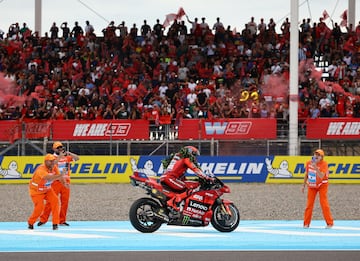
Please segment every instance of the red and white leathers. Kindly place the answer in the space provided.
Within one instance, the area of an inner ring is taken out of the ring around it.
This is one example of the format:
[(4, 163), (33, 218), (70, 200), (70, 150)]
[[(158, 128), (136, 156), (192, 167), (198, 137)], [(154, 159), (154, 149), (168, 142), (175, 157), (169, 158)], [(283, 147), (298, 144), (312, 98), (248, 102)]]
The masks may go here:
[(168, 186), (174, 191), (179, 192), (183, 192), (189, 188), (186, 183), (191, 183), (187, 181), (185, 176), (187, 169), (191, 170), (198, 176), (205, 179), (208, 179), (208, 176), (191, 161), (190, 158), (185, 158), (181, 157), (180, 153), (176, 153), (173, 157), (168, 166), (165, 173), (160, 177), (160, 182)]
[(187, 181), (185, 175), (187, 170), (190, 169), (198, 176), (205, 179), (212, 179), (206, 175), (201, 169), (197, 167), (195, 163), (191, 161), (189, 157), (183, 158), (180, 153), (176, 153), (171, 160), (167, 168), (165, 173), (160, 177), (160, 182), (170, 187), (174, 191), (182, 194), (178, 194), (167, 202), (169, 206), (175, 208), (173, 209), (178, 210), (177, 204), (181, 202), (187, 195), (191, 194), (192, 190), (199, 185), (198, 182), (191, 181)]

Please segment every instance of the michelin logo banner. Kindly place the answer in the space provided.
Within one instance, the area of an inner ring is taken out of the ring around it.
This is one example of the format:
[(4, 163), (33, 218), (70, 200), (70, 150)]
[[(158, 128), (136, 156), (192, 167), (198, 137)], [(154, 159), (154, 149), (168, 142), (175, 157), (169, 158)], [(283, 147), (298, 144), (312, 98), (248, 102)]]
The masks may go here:
[[(258, 156), (228, 156), (220, 157), (200, 156), (198, 159), (201, 167), (204, 171), (212, 173), (226, 182), (241, 182), (246, 183), (250, 182), (267, 183), (302, 183), (304, 177), (306, 161), (310, 159), (308, 156), (275, 156), (270, 157)], [(71, 164), (71, 171), (72, 183), (128, 183), (130, 175), (135, 171), (137, 171), (156, 178), (160, 177), (164, 171), (161, 161), (164, 157), (162, 156), (81, 156), (80, 160)], [(0, 184), (11, 183), (28, 183), (35, 169), (43, 160), (42, 156), (15, 157), (10, 156), (0, 157)], [(329, 165), (331, 183), (360, 183), (360, 164), (357, 157), (338, 157), (328, 156), (326, 159)], [(186, 173), (190, 178), (195, 176), (192, 172)]]

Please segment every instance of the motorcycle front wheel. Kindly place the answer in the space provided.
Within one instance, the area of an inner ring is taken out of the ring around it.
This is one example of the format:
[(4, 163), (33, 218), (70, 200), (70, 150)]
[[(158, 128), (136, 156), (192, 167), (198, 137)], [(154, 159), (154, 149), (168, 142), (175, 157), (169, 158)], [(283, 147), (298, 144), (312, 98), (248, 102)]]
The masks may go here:
[(228, 214), (223, 204), (218, 204), (213, 207), (213, 215), (211, 221), (212, 226), (217, 230), (221, 232), (231, 232), (237, 228), (239, 224), (240, 220), (240, 215), (239, 211), (235, 205), (234, 204), (230, 204), (229, 203), (228, 208), (230, 212)]
[(150, 198), (140, 198), (134, 202), (131, 206), (129, 211), (129, 215), (130, 221), (134, 228), (141, 232), (146, 233), (150, 233), (154, 232), (159, 229), (163, 222), (154, 215), (154, 212), (161, 208), (158, 202)]

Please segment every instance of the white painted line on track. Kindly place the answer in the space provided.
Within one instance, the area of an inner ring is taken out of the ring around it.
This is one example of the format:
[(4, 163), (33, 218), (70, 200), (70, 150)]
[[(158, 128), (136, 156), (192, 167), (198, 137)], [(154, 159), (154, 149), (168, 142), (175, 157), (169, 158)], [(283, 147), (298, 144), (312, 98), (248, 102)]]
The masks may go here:
[(87, 239), (94, 238), (111, 238), (113, 237), (100, 235), (86, 234), (64, 233), (63, 233), (56, 231), (48, 232), (42, 231), (22, 230), (12, 230), (14, 231), (6, 230), (0, 230), (0, 234), (11, 235), (16, 235), (45, 236), (50, 237), (67, 238), (80, 239), (84, 239), (89, 238)]

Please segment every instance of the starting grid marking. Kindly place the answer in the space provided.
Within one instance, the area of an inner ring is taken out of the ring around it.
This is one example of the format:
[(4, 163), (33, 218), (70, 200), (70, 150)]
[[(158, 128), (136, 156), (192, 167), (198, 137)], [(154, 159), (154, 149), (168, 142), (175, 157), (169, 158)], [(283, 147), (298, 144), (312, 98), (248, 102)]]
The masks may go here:
[(274, 221), (266, 220), (259, 221), (243, 220), (235, 231), (228, 233), (222, 233), (215, 230), (211, 225), (207, 227), (183, 227), (163, 225), (159, 230), (153, 233), (141, 233), (134, 229), (129, 221), (80, 221), (72, 222), (70, 227), (59, 226), (59, 230), (53, 231), (50, 223), (40, 227), (34, 226), (34, 230), (26, 230), (27, 222), (0, 222), (0, 252), (37, 252), (60, 251), (169, 251), (209, 251), (213, 250), (228, 251), (255, 251), (278, 250), (360, 250), (360, 221), (350, 220), (335, 221), (334, 227), (326, 230), (324, 221), (317, 220), (313, 221), (309, 229), (303, 229), (301, 220), (284, 221), (278, 220)]

